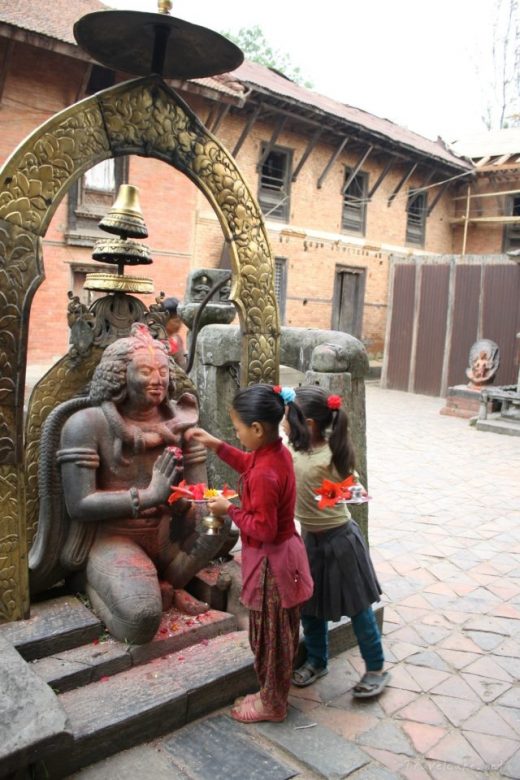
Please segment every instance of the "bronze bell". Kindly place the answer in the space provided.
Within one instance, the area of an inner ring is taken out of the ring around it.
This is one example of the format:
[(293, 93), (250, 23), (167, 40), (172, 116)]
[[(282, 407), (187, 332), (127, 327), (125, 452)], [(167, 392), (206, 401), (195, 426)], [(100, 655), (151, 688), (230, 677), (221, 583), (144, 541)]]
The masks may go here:
[(147, 238), (148, 232), (143, 216), (139, 200), (139, 192), (137, 187), (129, 184), (121, 185), (116, 199), (112, 207), (99, 224), (99, 227), (105, 231), (126, 238)]

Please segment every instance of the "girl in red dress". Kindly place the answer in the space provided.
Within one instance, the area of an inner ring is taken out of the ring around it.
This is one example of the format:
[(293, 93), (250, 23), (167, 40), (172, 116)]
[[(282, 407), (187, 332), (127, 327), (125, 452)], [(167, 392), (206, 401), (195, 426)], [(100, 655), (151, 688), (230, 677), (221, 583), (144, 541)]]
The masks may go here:
[(308, 447), (308, 430), (301, 412), (293, 402), (296, 395), (292, 389), (259, 384), (239, 390), (234, 398), (230, 415), (238, 439), (249, 453), (228, 445), (200, 428), (191, 429), (185, 433), (188, 440), (193, 438), (214, 451), (225, 462), (240, 474), (239, 489), (242, 506), (235, 506), (221, 496), (208, 501), (210, 511), (217, 516), (228, 514), (240, 530), (242, 545), (242, 602), (249, 610), (249, 640), (255, 659), (255, 669), (260, 686), (260, 691), (236, 701), (230, 714), (240, 722), (279, 721), (285, 720), (293, 664), (298, 647), (300, 605), (310, 597), (313, 587), (304, 545), (294, 523), (295, 481), (291, 455), (279, 437), (279, 425), (285, 414), (290, 427), (289, 439), (295, 449)]

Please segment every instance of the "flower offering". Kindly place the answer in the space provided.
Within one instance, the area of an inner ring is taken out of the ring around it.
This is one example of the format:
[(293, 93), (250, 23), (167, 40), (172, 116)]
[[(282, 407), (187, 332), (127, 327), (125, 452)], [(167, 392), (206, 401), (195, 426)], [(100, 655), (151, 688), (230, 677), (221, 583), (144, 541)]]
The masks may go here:
[(316, 499), (319, 500), (318, 509), (334, 506), (339, 503), (348, 501), (362, 503), (369, 499), (366, 492), (359, 483), (357, 476), (351, 475), (344, 480), (338, 483), (324, 479), (320, 487), (316, 489)]
[(221, 490), (210, 488), (204, 483), (187, 484), (184, 479), (177, 486), (173, 486), (171, 494), (167, 500), (170, 505), (182, 498), (193, 501), (203, 501), (220, 496), (229, 499), (236, 497), (238, 493), (225, 484)]

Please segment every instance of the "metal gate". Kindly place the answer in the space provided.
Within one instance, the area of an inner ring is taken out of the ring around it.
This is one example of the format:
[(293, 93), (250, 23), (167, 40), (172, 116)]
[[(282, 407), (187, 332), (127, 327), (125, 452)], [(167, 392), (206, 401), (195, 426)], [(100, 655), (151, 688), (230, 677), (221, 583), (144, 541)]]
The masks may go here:
[(445, 395), (449, 386), (466, 383), (465, 371), (471, 346), (478, 339), (487, 338), (496, 342), (500, 349), (500, 366), (494, 382), (499, 385), (516, 383), (519, 368), (515, 361), (516, 335), (520, 330), (520, 265), (503, 256), (438, 256), (391, 257), (389, 303), (381, 386), (430, 395)]

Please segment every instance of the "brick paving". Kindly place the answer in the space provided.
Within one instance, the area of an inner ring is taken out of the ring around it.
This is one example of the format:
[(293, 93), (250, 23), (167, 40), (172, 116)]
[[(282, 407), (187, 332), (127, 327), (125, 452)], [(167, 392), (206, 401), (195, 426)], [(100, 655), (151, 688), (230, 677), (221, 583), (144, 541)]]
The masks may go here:
[[(390, 780), (394, 778), (448, 780), (484, 780), (488, 778), (520, 778), (520, 439), (476, 430), (464, 420), (439, 415), (442, 399), (383, 390), (375, 382), (367, 385), (368, 452), (371, 502), (369, 523), (372, 555), (384, 589), (385, 617), (385, 648), (392, 677), (386, 692), (377, 700), (356, 701), (349, 692), (364, 667), (356, 647), (331, 660), (329, 674), (307, 689), (294, 689), (290, 701), (299, 718), (305, 717), (305, 730), (319, 729), (354, 744), (365, 755), (365, 766), (332, 773), (328, 769), (334, 756), (310, 764), (291, 749), (295, 730), (294, 721), (276, 725), (279, 739), (269, 741), (259, 726), (243, 727), (245, 734), (294, 767), (298, 778), (347, 777), (357, 780)], [(131, 778), (132, 751), (79, 773), (97, 778), (114, 776), (124, 761)], [(188, 777), (200, 777), (193, 767), (182, 767)]]
[(438, 780), (497, 777), (520, 778), (520, 445), (517, 438), (475, 431), (465, 420), (440, 416), (441, 399), (382, 390), (375, 383), (367, 386), (368, 451), (371, 503), (369, 524), (372, 555), (385, 592), (385, 647), (392, 675), (388, 690), (377, 702), (362, 703), (345, 694), (330, 696), (336, 678), (340, 689), (363, 668), (357, 648), (333, 660), (329, 676), (311, 687), (294, 693), (292, 705), (304, 708), (319, 723), (355, 742), (396, 776), (418, 780), (429, 777)]

